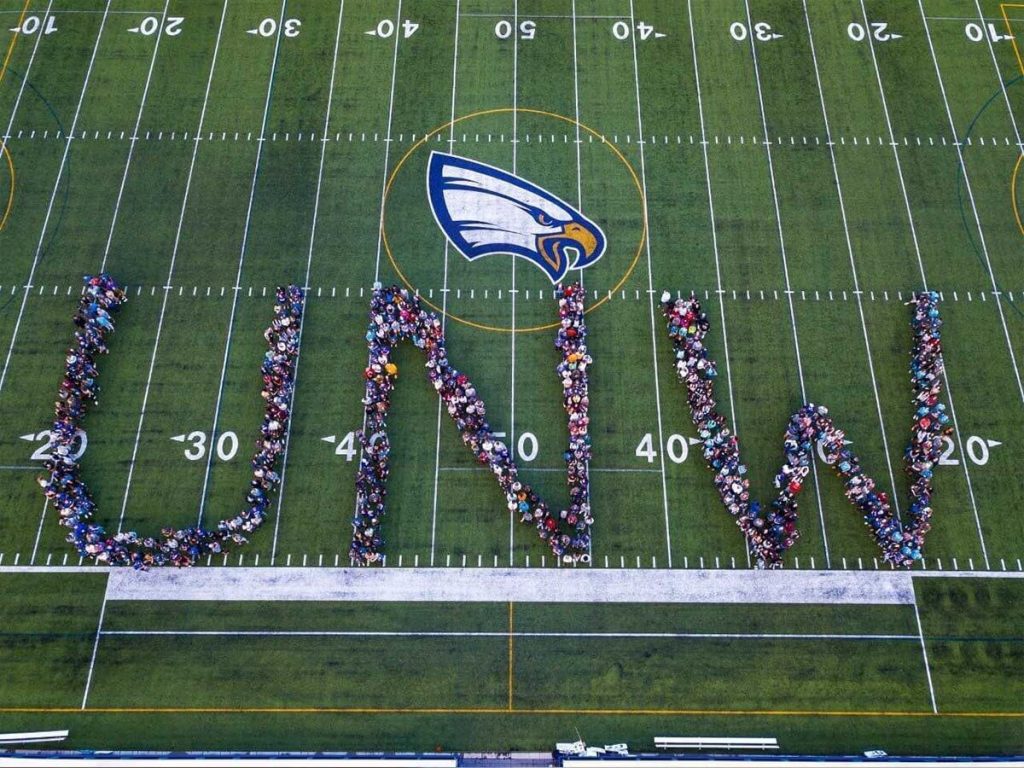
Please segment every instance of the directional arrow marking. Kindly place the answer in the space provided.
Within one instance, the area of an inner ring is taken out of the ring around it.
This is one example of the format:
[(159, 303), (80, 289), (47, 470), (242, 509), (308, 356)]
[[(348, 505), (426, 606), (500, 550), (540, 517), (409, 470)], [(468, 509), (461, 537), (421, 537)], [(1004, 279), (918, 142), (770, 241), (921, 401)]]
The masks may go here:
[(19, 438), (26, 441), (34, 441), (36, 438), (34, 433), (27, 433), (29, 434), (20, 435)]
[(1002, 445), (1002, 442), (994, 440), (988, 439), (985, 440), (986, 444), (987, 442), (988, 447), (997, 447)]
[(187, 439), (187, 435), (183, 434), (179, 435), (173, 436), (170, 439), (173, 441), (179, 442), (183, 442)]
[(329, 435), (331, 436), (326, 436), (321, 438), (322, 441), (333, 444), (336, 442), (336, 436), (334, 435)]
[(259, 29), (255, 28), (246, 31), (247, 34), (254, 35), (258, 34), (258, 30)]

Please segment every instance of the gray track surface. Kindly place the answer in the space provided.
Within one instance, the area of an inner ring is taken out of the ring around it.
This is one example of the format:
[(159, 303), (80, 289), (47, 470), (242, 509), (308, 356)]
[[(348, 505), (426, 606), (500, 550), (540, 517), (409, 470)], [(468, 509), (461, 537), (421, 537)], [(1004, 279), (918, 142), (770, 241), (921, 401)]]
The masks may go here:
[(546, 569), (288, 568), (202, 567), (186, 570), (167, 569), (144, 572), (112, 568), (107, 587), (107, 600), (278, 601), (547, 602), (610, 603), (711, 603), (914, 604), (913, 577), (907, 572), (875, 571), (629, 570), (609, 570), (588, 568)]

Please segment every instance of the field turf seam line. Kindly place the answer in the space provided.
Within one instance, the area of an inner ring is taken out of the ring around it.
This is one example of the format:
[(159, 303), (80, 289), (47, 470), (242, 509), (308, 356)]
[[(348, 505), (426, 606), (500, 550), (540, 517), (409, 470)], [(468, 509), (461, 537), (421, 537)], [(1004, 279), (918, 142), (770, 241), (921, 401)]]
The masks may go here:
[[(327, 142), (321, 142), (321, 146), (310, 231), (303, 290), (304, 301), (308, 297), (318, 216), (319, 212)], [(276, 557), (290, 446), (292, 421), (289, 417), (286, 428), (284, 451), (282, 461), (280, 485), (278, 491), (270, 563), (274, 565)], [(326, 103), (323, 136), (328, 135), (335, 85), (345, 0), (340, 0), (328, 92)], [(291, 398), (289, 404), (289, 413), (293, 413), (296, 394), (301, 353), (302, 330), (304, 324), (300, 324), (297, 342), (298, 346), (293, 377)]]
[[(924, 290), (929, 290), (928, 282), (919, 239), (900, 158), (898, 146), (895, 142), (893, 126), (872, 35), (866, 35), (866, 40), (871, 58), (883, 112), (890, 137), (894, 161), (919, 272)], [(962, 457), (967, 457), (956, 412), (948, 370), (943, 368), (943, 377), (958, 450)], [(978, 525), (980, 536), (980, 520), (973, 486), (967, 461), (961, 461), (972, 509)], [(865, 28), (869, 28), (869, 18), (864, 0), (859, 0), (862, 20)], [(988, 559), (986, 554), (985, 561), (988, 568)], [(984, 553), (984, 543), (982, 538), (982, 548)], [(940, 291), (940, 299), (944, 298)]]
[[(777, 231), (785, 281), (787, 298), (801, 395), (801, 402), (808, 403), (799, 338), (797, 327), (783, 226), (775, 171), (769, 138), (767, 118), (762, 89), (760, 70), (754, 36), (750, 34), (749, 39), (761, 120), (765, 139), (764, 145), (768, 166)], [(831, 568), (831, 558), (821, 496), (817, 462), (811, 461), (815, 497), (822, 537), (826, 566)], [(754, 29), (749, 0), (744, 0), (748, 29)]]

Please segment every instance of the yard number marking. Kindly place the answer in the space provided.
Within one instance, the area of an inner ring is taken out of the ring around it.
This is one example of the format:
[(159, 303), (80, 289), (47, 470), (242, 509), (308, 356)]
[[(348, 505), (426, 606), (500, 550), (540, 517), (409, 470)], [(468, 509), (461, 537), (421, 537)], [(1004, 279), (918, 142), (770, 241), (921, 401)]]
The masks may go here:
[[(988, 463), (991, 449), (1002, 445), (1000, 441), (982, 438), (976, 435), (971, 435), (965, 442), (965, 452), (973, 463), (982, 467)], [(959, 459), (953, 458), (956, 446), (951, 437), (942, 437), (945, 449), (940, 458), (938, 464), (944, 466), (956, 466), (960, 463)]]
[[(519, 27), (519, 39), (524, 40), (534, 40), (536, 33), (536, 21), (526, 19), (520, 22)], [(511, 22), (503, 19), (497, 22), (494, 29), (495, 35), (498, 39), (507, 40), (512, 36), (513, 26)]]
[(737, 21), (731, 24), (729, 28), (729, 32), (733, 39), (738, 42), (744, 42), (752, 34), (754, 40), (761, 42), (769, 42), (783, 38), (783, 34), (775, 32), (770, 24), (766, 22), (755, 22), (750, 29), (745, 22)]
[[(276, 34), (278, 23), (276, 19), (268, 17), (262, 20), (257, 27), (246, 31), (250, 35), (257, 35), (264, 38), (268, 38), (272, 37)], [(290, 18), (283, 21), (282, 28), (284, 36), (288, 38), (294, 38), (299, 36), (301, 29), (302, 21), (295, 18)]]
[(359, 450), (356, 446), (355, 439), (355, 433), (350, 431), (338, 442), (335, 435), (326, 436), (321, 438), (322, 441), (331, 444), (337, 443), (334, 454), (339, 456), (343, 456), (347, 462), (353, 461)]
[[(368, 30), (364, 34), (386, 39), (391, 37), (394, 33), (396, 28), (393, 20), (386, 18), (380, 21), (374, 29)], [(400, 23), (404, 40), (409, 38), (420, 28), (419, 24), (407, 19)]]
[(56, 24), (56, 19), (54, 15), (47, 16), (45, 24), (38, 15), (31, 15), (25, 17), (20, 25), (10, 29), (11, 32), (28, 36), (32, 35), (42, 30), (42, 35), (49, 35), (58, 31)]
[[(127, 31), (134, 34), (141, 34), (144, 36), (152, 36), (159, 33), (160, 27), (160, 19), (155, 16), (145, 16), (137, 27), (129, 28)], [(185, 17), (177, 16), (167, 16), (163, 31), (166, 35), (174, 37), (181, 34)]]
[[(636, 26), (636, 30), (641, 41), (646, 41), (652, 37), (658, 39), (666, 37), (666, 33), (656, 31), (653, 26), (642, 21), (639, 21)], [(613, 24), (611, 30), (614, 37), (620, 41), (625, 41), (630, 37), (631, 31), (629, 24), (621, 20)]]
[(986, 36), (993, 42), (1011, 40), (1015, 37), (1008, 33), (1003, 33), (998, 30), (994, 23), (990, 22), (984, 27), (976, 22), (970, 22), (965, 25), (964, 33), (968, 40), (972, 42), (981, 42), (985, 40)]
[[(31, 442), (42, 442), (30, 456), (31, 461), (49, 461), (52, 457), (51, 453), (53, 446), (53, 436), (50, 430), (43, 430), (38, 432), (21, 435), (20, 439)], [(78, 429), (75, 435), (77, 446), (68, 457), (75, 462), (84, 454), (88, 444), (88, 438), (84, 430)]]
[[(889, 31), (887, 22), (870, 22), (869, 26), (872, 39), (878, 42), (887, 42), (893, 40), (901, 39), (903, 35)], [(848, 25), (847, 30), (848, 37), (855, 42), (861, 42), (866, 39), (869, 31), (864, 24), (857, 22), (853, 22)]]
[[(198, 461), (206, 456), (207, 432), (196, 430), (189, 433), (174, 436), (169, 439), (173, 441), (183, 443), (187, 441), (191, 442), (191, 446), (184, 451), (184, 457), (191, 461)], [(220, 434), (216, 443), (216, 457), (222, 461), (229, 461), (236, 456), (239, 446), (239, 441), (235, 432), (227, 431)]]
[[(699, 445), (701, 441), (695, 438), (686, 438), (679, 434), (672, 434), (667, 438), (665, 448), (666, 454), (673, 463), (678, 464), (685, 462), (688, 457), (688, 445)], [(646, 433), (635, 449), (635, 456), (642, 458), (646, 458), (648, 463), (653, 463), (658, 454), (654, 447), (654, 441), (652, 433)]]

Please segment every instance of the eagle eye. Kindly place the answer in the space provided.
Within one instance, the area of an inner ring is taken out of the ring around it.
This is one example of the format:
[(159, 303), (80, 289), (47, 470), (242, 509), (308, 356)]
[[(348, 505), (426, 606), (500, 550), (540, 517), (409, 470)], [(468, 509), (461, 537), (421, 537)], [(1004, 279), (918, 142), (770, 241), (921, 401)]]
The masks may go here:
[(544, 212), (538, 212), (536, 219), (538, 223), (544, 226), (551, 226), (551, 221), (547, 217)]

